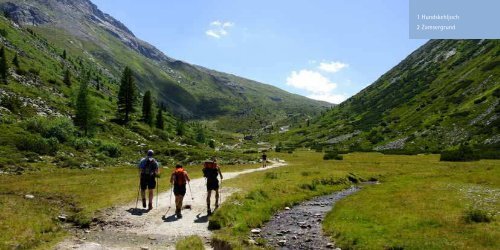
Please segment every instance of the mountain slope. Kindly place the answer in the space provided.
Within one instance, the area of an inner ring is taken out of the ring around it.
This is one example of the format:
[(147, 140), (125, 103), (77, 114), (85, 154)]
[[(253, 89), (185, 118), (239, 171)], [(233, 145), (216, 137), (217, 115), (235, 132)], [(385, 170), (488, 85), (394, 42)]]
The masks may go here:
[(139, 39), (119, 21), (102, 12), (88, 0), (52, 0), (34, 1), (22, 0), (18, 1), (0, 0), (0, 8), (4, 10), (12, 20), (24, 27), (31, 26), (33, 30), (47, 38), (50, 43), (68, 50), (69, 54), (84, 57), (94, 61), (116, 81), (125, 66), (129, 66), (136, 74), (141, 91), (153, 90), (159, 101), (164, 103), (175, 113), (184, 117), (202, 119), (224, 116), (254, 119), (249, 114), (257, 115), (262, 120), (286, 119), (288, 113), (294, 113), (302, 116), (318, 114), (323, 107), (330, 107), (327, 103), (313, 100), (286, 92), (274, 87), (227, 74), (207, 69), (170, 58), (151, 45)]
[(436, 152), (466, 142), (481, 145), (494, 145), (500, 142), (499, 130), (500, 62), (500, 40), (431, 40), (413, 53), (371, 85), (314, 121), (310, 128), (293, 131), (289, 139), (291, 144), (315, 144), (332, 145), (344, 149), (371, 150), (406, 150), (416, 152)]

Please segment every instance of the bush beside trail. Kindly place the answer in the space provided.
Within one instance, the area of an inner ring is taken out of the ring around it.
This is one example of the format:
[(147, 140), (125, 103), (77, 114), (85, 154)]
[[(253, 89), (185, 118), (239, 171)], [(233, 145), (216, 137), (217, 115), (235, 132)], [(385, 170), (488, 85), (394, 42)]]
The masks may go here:
[(474, 161), (479, 160), (479, 157), (473, 150), (470, 146), (462, 145), (458, 148), (459, 149), (445, 151), (441, 153), (440, 161), (463, 161), (461, 162), (468, 161)]

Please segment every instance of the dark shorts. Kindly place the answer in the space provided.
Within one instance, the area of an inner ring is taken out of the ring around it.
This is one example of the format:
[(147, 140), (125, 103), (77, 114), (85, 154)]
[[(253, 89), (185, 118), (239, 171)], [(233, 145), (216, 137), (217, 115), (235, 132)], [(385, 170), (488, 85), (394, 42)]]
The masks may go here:
[(183, 185), (174, 185), (173, 191), (175, 196), (180, 195), (184, 196), (186, 193), (186, 186), (185, 184)]
[(155, 189), (156, 187), (156, 183), (155, 176), (153, 175), (141, 175), (140, 184), (142, 190), (149, 189)]
[(219, 183), (218, 179), (207, 179), (207, 191), (214, 190), (218, 190), (219, 188)]

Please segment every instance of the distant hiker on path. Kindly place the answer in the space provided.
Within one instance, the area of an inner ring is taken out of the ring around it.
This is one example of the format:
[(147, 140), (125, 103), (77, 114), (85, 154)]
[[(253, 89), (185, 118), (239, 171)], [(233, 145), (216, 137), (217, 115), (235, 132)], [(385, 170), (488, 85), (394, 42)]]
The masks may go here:
[(210, 215), (212, 214), (210, 203), (212, 190), (216, 191), (215, 192), (215, 209), (217, 209), (219, 205), (219, 180), (216, 178), (219, 174), (222, 181), (223, 177), (219, 167), (217, 164), (217, 160), (215, 157), (211, 160), (213, 161), (208, 161), (204, 163), (203, 173), (205, 178), (206, 178), (207, 194), (207, 214)]
[(154, 190), (156, 187), (156, 182), (155, 178), (158, 174), (158, 168), (159, 170), (158, 162), (153, 158), (153, 154), (154, 154), (153, 150), (148, 150), (146, 158), (141, 159), (139, 164), (140, 180), (140, 185), (142, 201), (143, 208), (146, 208), (146, 200), (145, 193), (147, 188), (149, 191), (149, 205), (148, 210), (150, 210), (154, 207), (152, 206)]
[(267, 165), (267, 156), (265, 152), (263, 152), (262, 157), (262, 166), (264, 169)]
[(182, 209), (183, 199), (186, 193), (186, 183), (191, 181), (187, 173), (183, 168), (181, 165), (177, 164), (174, 171), (171, 176), (170, 182), (173, 186), (173, 192), (175, 196), (176, 212), (175, 210), (176, 215), (178, 218), (182, 218), (181, 209)]

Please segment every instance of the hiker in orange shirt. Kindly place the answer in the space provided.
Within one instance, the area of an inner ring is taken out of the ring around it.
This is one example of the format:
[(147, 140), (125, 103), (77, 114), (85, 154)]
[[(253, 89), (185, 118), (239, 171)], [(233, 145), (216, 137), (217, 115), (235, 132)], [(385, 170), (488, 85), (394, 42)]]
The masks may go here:
[(176, 212), (175, 210), (176, 215), (178, 218), (182, 218), (181, 210), (182, 208), (183, 199), (186, 193), (186, 185), (190, 180), (190, 179), (187, 173), (183, 168), (181, 165), (177, 164), (175, 169), (171, 176), (171, 177), (170, 181), (173, 186), (173, 192), (175, 196)]

